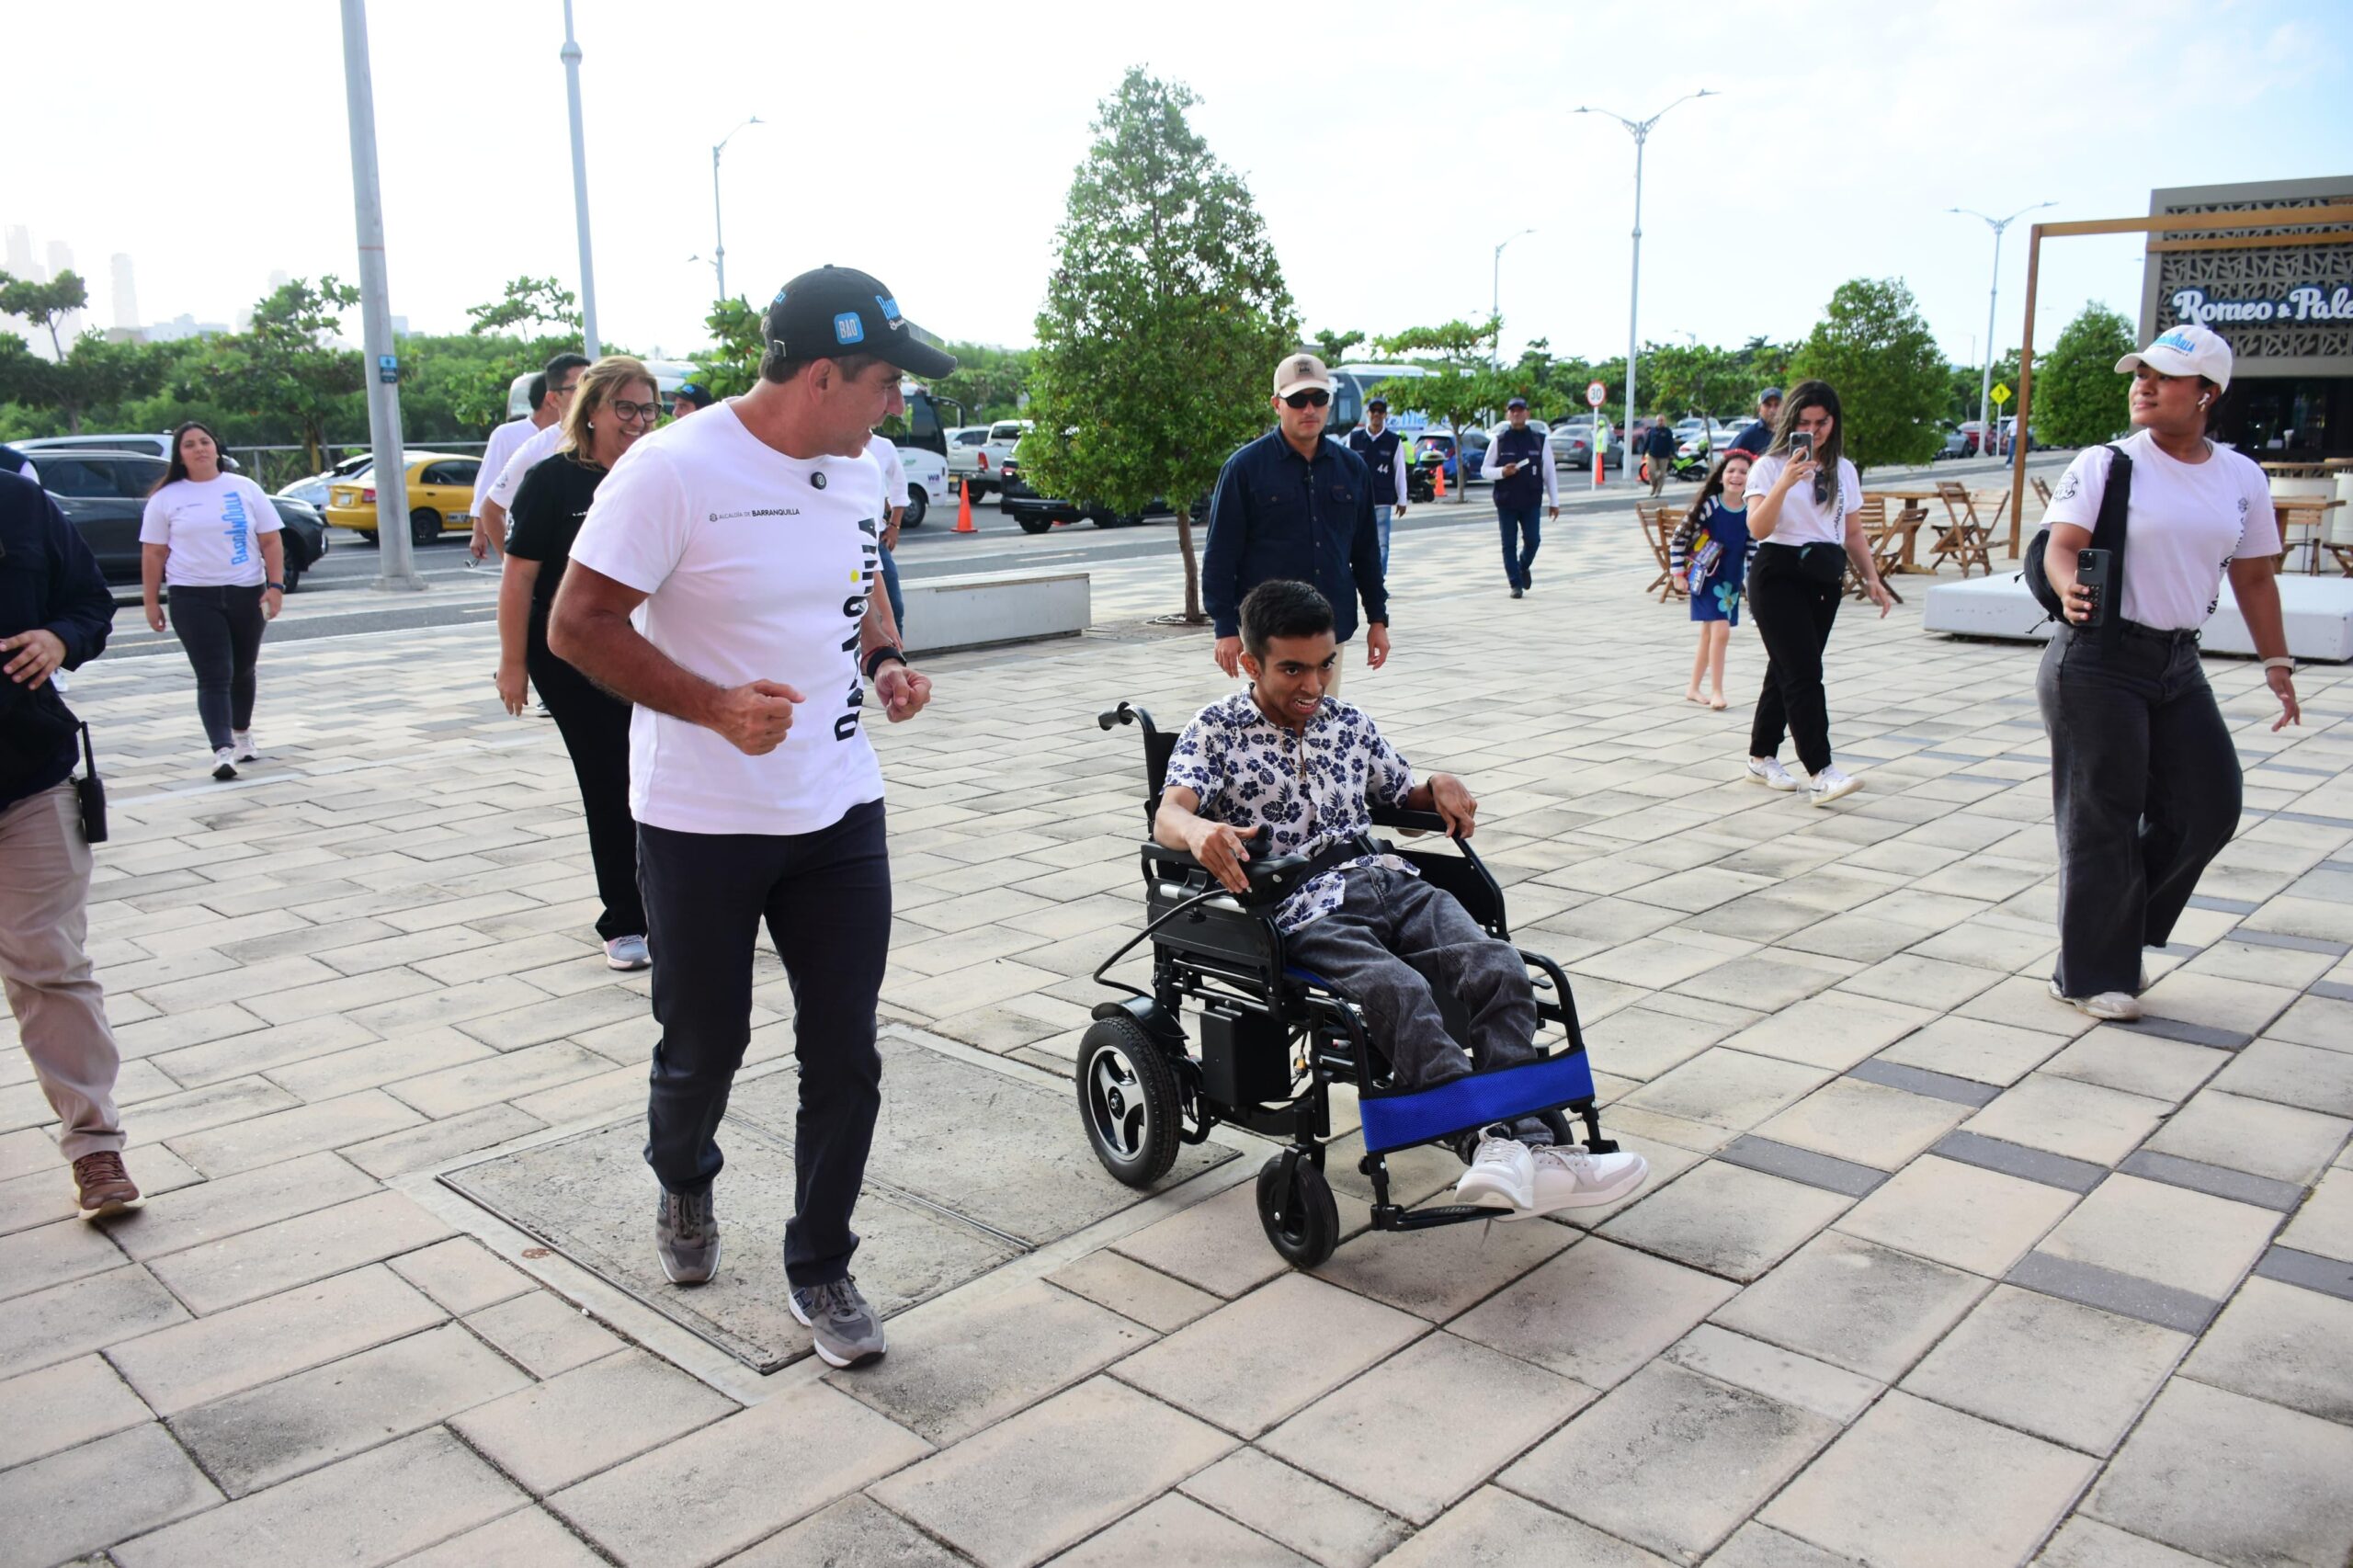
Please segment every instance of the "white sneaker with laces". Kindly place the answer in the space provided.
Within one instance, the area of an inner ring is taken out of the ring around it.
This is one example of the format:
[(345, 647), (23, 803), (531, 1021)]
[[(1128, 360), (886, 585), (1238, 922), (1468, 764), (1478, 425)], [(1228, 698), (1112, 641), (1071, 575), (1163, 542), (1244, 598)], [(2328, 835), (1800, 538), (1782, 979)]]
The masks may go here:
[(1750, 781), (1779, 791), (1790, 791), (1797, 789), (1797, 781), (1775, 757), (1759, 758), (1752, 757), (1746, 761), (1745, 777)]
[(1861, 781), (1846, 774), (1833, 764), (1813, 776), (1808, 786), (1809, 803), (1820, 807), (1861, 789)]
[(233, 732), (232, 761), (244, 762), (259, 760), (260, 755), (250, 731)]
[(1455, 1187), (1455, 1195), (1460, 1202), (1492, 1208), (1524, 1211), (1534, 1201), (1535, 1164), (1529, 1148), (1516, 1140), (1488, 1136), (1478, 1143), (1472, 1165)]
[(211, 771), (211, 777), (218, 781), (229, 781), (238, 778), (232, 747), (220, 747), (213, 752), (214, 766)]
[(604, 944), (608, 967), (616, 971), (631, 971), (650, 968), (651, 961), (647, 937), (642, 935), (625, 935), (609, 939)]
[(2142, 1017), (2142, 1008), (2137, 997), (2122, 992), (2107, 992), (2086, 997), (2073, 997), (2066, 995), (2054, 977), (2049, 983), (2050, 994), (2053, 998), (2069, 1004), (2086, 1015), (2105, 1021), (2136, 1021)]
[(1517, 1220), (1566, 1209), (1596, 1207), (1617, 1200), (1636, 1189), (1648, 1176), (1647, 1162), (1641, 1154), (1625, 1152), (1597, 1155), (1573, 1145), (1537, 1148), (1530, 1153), (1534, 1175), (1533, 1202), (1524, 1210), (1503, 1217)]

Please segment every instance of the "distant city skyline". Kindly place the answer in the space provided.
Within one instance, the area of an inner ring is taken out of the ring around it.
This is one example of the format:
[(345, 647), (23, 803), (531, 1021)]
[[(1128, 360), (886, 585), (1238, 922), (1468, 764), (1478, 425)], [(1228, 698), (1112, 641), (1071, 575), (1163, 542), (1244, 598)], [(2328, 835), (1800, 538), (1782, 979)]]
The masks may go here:
[[(245, 330), (251, 320), (251, 303), (233, 312), (233, 324), (184, 310), (168, 318), (143, 320), (138, 301), (136, 256), (129, 251), (115, 251), (108, 256), (108, 296), (104, 316), (110, 335), (136, 335), (158, 342)], [(57, 322), (57, 338), (67, 346), (94, 325), (97, 295), (97, 278), (75, 264), (75, 252), (70, 240), (38, 237), (30, 224), (7, 224), (5, 233), (5, 269), (14, 277), (43, 283), (70, 269), (82, 278), (93, 308), (67, 313)], [(0, 332), (14, 332), (45, 358), (50, 352), (50, 334), (24, 318), (0, 314)], [(288, 269), (276, 266), (267, 272), (266, 284), (256, 291), (256, 300), (276, 291), (291, 279)]]

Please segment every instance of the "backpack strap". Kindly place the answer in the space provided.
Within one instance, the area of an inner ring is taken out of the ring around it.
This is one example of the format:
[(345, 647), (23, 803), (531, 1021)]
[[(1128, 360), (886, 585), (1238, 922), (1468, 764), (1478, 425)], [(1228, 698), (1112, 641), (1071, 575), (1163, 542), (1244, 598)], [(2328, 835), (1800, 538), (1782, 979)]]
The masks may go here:
[(2112, 649), (2120, 643), (2125, 623), (2121, 611), (2121, 596), (2125, 567), (2126, 530), (2133, 461), (2117, 443), (2108, 443), (2111, 460), (2092, 535), (2092, 547), (2111, 552), (2112, 576), (2118, 598), (2116, 608), (2100, 632), (2102, 646)]

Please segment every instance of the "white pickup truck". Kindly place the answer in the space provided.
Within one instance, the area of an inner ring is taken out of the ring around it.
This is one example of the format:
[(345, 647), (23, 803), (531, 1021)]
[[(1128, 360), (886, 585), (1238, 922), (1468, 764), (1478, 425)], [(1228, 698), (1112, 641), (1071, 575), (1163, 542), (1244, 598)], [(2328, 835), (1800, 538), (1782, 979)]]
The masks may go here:
[[(1006, 460), (1010, 459), (1021, 437), (1033, 427), (1032, 420), (1002, 420), (985, 427), (968, 426), (948, 433), (949, 472), (963, 482), (975, 501), (1003, 488), (1001, 478)], [(984, 438), (975, 444), (969, 439), (973, 432), (985, 429)]]

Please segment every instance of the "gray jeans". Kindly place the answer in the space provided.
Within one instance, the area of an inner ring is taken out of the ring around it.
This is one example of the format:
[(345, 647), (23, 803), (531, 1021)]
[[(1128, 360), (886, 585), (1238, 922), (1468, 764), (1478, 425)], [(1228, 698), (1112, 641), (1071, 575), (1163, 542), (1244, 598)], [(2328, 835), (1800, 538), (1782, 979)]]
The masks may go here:
[(2242, 806), (2242, 773), (2233, 741), (2204, 676), (2194, 642), (2170, 644), (2128, 634), (2113, 651), (2064, 627), (2055, 633), (2040, 667), (2036, 691), (2052, 745), (2052, 775), (2059, 860), (2060, 954), (2054, 978), (2069, 996), (2138, 991), (2142, 948), (2165, 945), (2206, 866), (2234, 835)]
[[(1408, 873), (1370, 867), (1347, 872), (1341, 907), (1284, 937), (1285, 956), (1360, 1006), (1375, 1042), (1389, 1055), (1399, 1085), (1426, 1089), (1481, 1069), (1515, 1065), (1537, 1059), (1533, 1042), (1539, 1021), (1526, 965), (1510, 944), (1490, 937), (1451, 895)], [(1469, 1054), (1450, 1033), (1431, 987), (1444, 985), (1466, 1015)], [(1529, 1115), (1513, 1123), (1510, 1135), (1537, 1147), (1555, 1142), (1555, 1131), (1545, 1118)]]

